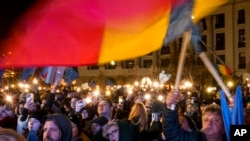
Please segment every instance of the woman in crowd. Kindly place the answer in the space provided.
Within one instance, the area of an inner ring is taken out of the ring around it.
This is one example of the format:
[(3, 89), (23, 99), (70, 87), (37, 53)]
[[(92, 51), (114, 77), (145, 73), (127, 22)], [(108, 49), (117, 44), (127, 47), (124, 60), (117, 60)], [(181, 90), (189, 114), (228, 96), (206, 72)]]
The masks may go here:
[(135, 103), (132, 108), (129, 115), (129, 118), (124, 120), (124, 122), (128, 124), (133, 130), (135, 135), (135, 140), (138, 141), (142, 141), (153, 140), (153, 139), (158, 137), (158, 134), (162, 133), (161, 132), (161, 131), (158, 132), (157, 129), (161, 129), (161, 123), (158, 121), (156, 121), (152, 122), (151, 127), (148, 126), (148, 116), (147, 116), (145, 107), (143, 103), (137, 102), (139, 103)]

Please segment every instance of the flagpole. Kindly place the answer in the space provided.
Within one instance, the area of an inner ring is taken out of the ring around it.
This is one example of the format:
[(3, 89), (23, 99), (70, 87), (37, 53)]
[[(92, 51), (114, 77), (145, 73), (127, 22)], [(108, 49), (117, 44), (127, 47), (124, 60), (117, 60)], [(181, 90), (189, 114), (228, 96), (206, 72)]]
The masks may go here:
[[(186, 32), (183, 35), (183, 39), (184, 39), (182, 44), (181, 49), (180, 55), (178, 63), (177, 72), (175, 81), (174, 90), (177, 91), (178, 91), (179, 87), (179, 84), (183, 70), (183, 68), (185, 61), (186, 54), (189, 42), (190, 42), (191, 36), (192, 31), (191, 30)], [(176, 105), (172, 104), (171, 106), (171, 110), (175, 110)], [(176, 94), (178, 94), (177, 92)]]
[(205, 65), (216, 81), (221, 88), (223, 90), (227, 97), (230, 101), (231, 102), (233, 103), (233, 99), (229, 91), (222, 80), (217, 71), (214, 67), (210, 60), (208, 58), (205, 52), (201, 52), (199, 55), (199, 56)]
[(217, 59), (218, 59), (218, 60), (221, 64), (225, 65), (225, 62), (222, 61), (221, 58), (216, 55), (214, 51), (210, 48), (201, 40), (200, 41), (207, 49), (208, 50), (209, 50), (212, 55)]

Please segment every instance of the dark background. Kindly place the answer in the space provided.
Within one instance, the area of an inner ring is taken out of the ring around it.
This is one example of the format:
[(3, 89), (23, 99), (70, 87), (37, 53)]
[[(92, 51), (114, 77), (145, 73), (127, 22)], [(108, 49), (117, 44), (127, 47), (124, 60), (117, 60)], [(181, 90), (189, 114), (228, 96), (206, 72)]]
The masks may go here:
[(0, 0), (0, 42), (6, 38), (7, 37), (10, 30), (13, 25), (17, 19), (27, 11), (33, 4), (39, 0)]

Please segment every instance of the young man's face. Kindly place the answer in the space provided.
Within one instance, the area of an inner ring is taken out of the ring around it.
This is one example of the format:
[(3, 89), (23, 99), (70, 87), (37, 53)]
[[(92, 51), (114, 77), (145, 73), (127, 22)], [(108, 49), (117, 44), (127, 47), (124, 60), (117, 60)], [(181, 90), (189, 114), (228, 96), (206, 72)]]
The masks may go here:
[(28, 130), (31, 131), (37, 132), (41, 125), (40, 121), (35, 118), (30, 118), (28, 121)]
[(52, 121), (46, 121), (43, 128), (44, 132), (43, 130), (43, 141), (59, 141), (60, 137), (60, 130), (56, 124)]
[(208, 112), (204, 114), (202, 118), (202, 124), (203, 126), (201, 130), (207, 137), (210, 136), (216, 136), (224, 133), (224, 129), (223, 122), (221, 115), (219, 115), (215, 113), (211, 112)]
[(101, 129), (101, 126), (100, 125), (96, 123), (92, 123), (91, 128), (91, 130), (94, 135), (98, 133), (97, 132)]
[(107, 115), (111, 115), (112, 113), (112, 108), (106, 100), (101, 100), (98, 104), (98, 108), (97, 109), (99, 116), (104, 116), (105, 117)]
[(115, 126), (111, 126), (111, 127), (107, 129), (107, 134), (106, 138), (110, 140), (111, 141), (119, 141), (119, 129)]

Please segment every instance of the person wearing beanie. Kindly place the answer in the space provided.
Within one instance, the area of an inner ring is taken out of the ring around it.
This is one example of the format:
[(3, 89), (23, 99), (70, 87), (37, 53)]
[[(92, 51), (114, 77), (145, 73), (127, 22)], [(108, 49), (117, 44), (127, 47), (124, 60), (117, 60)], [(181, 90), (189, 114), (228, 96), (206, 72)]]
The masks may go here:
[(103, 140), (104, 138), (102, 136), (102, 127), (108, 123), (108, 119), (106, 117), (100, 116), (102, 117), (94, 118), (96, 119), (92, 120), (91, 125), (91, 131), (90, 135), (92, 136), (92, 141), (94, 141)]
[(37, 141), (39, 140), (39, 136), (41, 129), (41, 127), (44, 116), (46, 116), (47, 112), (44, 110), (36, 110), (38, 111), (33, 111), (29, 114), (28, 125), (28, 129), (29, 131), (27, 136), (26, 141)]
[(73, 141), (90, 141), (90, 139), (87, 132), (82, 129), (83, 120), (82, 119), (81, 114), (77, 113), (73, 114), (69, 114), (68, 117), (70, 119), (71, 123), (72, 131), (72, 135)]

